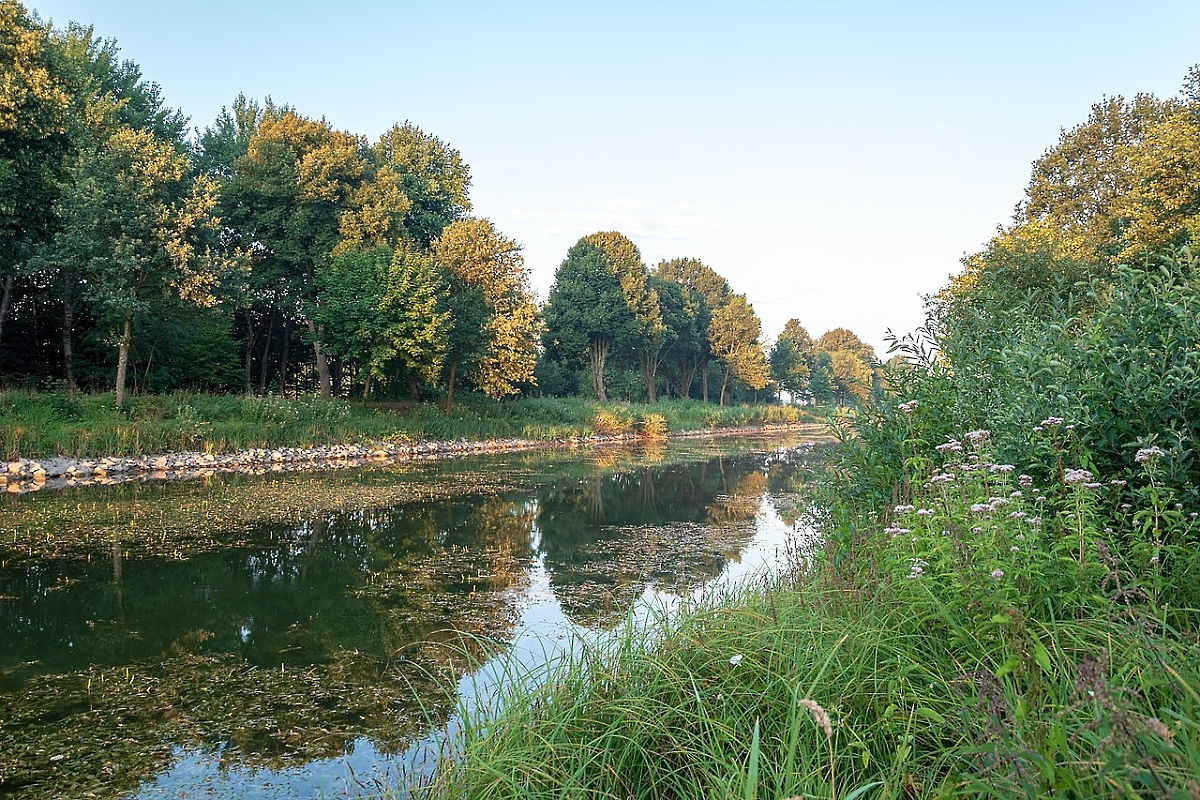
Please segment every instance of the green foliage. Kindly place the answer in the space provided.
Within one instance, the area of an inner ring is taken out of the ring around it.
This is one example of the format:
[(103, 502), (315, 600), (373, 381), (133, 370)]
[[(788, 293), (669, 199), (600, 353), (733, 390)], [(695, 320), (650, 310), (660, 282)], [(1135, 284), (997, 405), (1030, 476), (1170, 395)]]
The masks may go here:
[(992, 461), (985, 434), (975, 433), (927, 469), (910, 502), (886, 510), (887, 518), (857, 531), (843, 525), (815, 564), (797, 553), (791, 570), (762, 586), (685, 603), (682, 612), (629, 623), (613, 639), (574, 641), (563, 660), (532, 672), (513, 667), (502, 707), (465, 709), (462, 746), (431, 782), (436, 797), (711, 797), (1114, 796), (1114, 789), (1183, 797), (1196, 790), (1200, 756), (1200, 652), (1188, 638), (1153, 623), (1162, 611), (1129, 588), (1129, 573), (1103, 545), (1096, 508), (1104, 489), (1076, 480), (1039, 485)]
[(604, 251), (584, 240), (580, 240), (571, 249), (556, 273), (543, 313), (545, 324), (544, 344), (547, 359), (567, 364), (586, 364), (591, 372), (597, 399), (607, 400), (607, 392), (604, 382), (604, 369), (610, 350), (627, 348), (638, 326), (637, 319), (625, 300), (619, 276), (614, 272)]

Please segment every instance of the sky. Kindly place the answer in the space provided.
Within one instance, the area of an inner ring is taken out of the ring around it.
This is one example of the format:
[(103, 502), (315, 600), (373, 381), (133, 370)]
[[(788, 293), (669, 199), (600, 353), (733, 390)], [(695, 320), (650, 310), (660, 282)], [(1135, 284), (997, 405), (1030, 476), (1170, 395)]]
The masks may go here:
[(162, 87), (163, 97), (202, 130), (239, 94), (289, 105), (300, 113), (374, 140), (394, 124), (409, 121), (458, 149), (471, 168), (473, 211), (522, 244), (533, 285), (543, 300), (570, 245), (591, 232), (618, 229), (638, 245), (648, 266), (673, 257), (698, 257), (752, 302), (769, 342), (794, 317), (813, 335), (846, 326), (885, 355), (887, 332), (911, 333), (924, 322), (924, 297), (943, 287), (963, 256), (981, 249), (1022, 199), (1032, 163), (1106, 96), (1176, 95), (1190, 66), (1200, 62), (1200, 3), (1189, 1), (833, 2), (579, 1), (537, 2), (304, 2), (116, 0), (24, 0), (44, 20), (90, 24)]

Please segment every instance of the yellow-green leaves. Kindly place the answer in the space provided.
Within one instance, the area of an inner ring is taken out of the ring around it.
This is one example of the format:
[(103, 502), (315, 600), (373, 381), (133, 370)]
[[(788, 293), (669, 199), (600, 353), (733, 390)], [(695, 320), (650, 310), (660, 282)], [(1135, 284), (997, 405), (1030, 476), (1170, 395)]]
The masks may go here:
[(499, 233), (488, 220), (468, 218), (451, 223), (433, 244), (433, 256), (437, 265), (464, 288), (468, 289), (479, 308), (463, 310), (458, 319), (451, 319), (451, 325), (473, 325), (479, 328), (469, 332), (470, 336), (452, 337), (452, 341), (475, 343), (477, 352), (456, 354), (471, 357), (463, 365), (480, 390), (496, 399), (515, 394), (519, 383), (532, 381), (537, 358), (537, 342), (541, 328), (519, 245)]

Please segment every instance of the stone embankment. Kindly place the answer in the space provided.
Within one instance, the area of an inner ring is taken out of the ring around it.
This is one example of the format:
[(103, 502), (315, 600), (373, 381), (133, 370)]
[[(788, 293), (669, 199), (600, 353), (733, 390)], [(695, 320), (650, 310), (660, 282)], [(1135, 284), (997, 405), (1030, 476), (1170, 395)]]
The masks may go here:
[[(477, 454), (514, 452), (535, 449), (579, 447), (598, 444), (641, 441), (635, 433), (550, 440), (504, 439), (500, 440), (399, 443), (379, 442), (368, 444), (333, 445), (310, 448), (279, 448), (253, 449), (225, 454), (190, 452), (156, 454), (137, 457), (104, 457), (93, 459), (52, 458), (39, 460), (21, 458), (7, 463), (0, 477), (0, 490), (15, 493), (97, 484), (114, 484), (132, 481), (189, 479), (224, 473), (262, 474), (276, 472), (352, 468), (366, 465), (442, 459)], [(670, 434), (670, 438), (695, 438), (734, 435), (768, 434), (789, 431), (818, 430), (824, 426), (807, 424), (736, 427)]]

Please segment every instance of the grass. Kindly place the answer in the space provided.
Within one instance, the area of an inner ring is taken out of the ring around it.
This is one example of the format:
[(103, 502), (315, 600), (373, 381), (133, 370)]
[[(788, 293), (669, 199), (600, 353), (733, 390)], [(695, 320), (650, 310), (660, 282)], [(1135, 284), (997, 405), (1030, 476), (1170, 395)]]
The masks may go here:
[(430, 403), (370, 404), (309, 396), (292, 399), (184, 393), (130, 397), (123, 408), (115, 408), (113, 394), (75, 395), (21, 391), (0, 392), (0, 455), (10, 460), (17, 458), (128, 456), (177, 451), (230, 452), (254, 448), (301, 447), (379, 441), (482, 441), (511, 438), (551, 440), (590, 436), (631, 434), (660, 439), (667, 432), (691, 431), (761, 423), (793, 423), (818, 419), (816, 413), (785, 406), (723, 407), (695, 401), (673, 401), (647, 405), (596, 402), (573, 398), (531, 398), (500, 402), (468, 396), (449, 413)]
[(834, 508), (827, 518), (828, 546), (815, 560), (796, 557), (781, 575), (725, 596), (696, 601), (676, 616), (627, 625), (617, 637), (601, 642), (578, 641), (568, 657), (538, 672), (515, 674), (491, 711), (465, 709), (464, 735), (455, 754), (423, 790), (432, 798), (706, 798), (1123, 797), (1200, 798), (1200, 612), (1159, 606), (1152, 591), (1156, 566), (1119, 559), (1104, 541), (1119, 542), (1122, 532), (1096, 528), (1099, 484), (1061, 483), (1039, 486), (992, 464), (982, 446), (916, 483), (911, 502), (874, 516)]
[(819, 579), (754, 589), (692, 607), (673, 623), (658, 619), (656, 632), (631, 627), (609, 645), (577, 645), (573, 658), (510, 688), (503, 711), (496, 718), (472, 718), (459, 757), (448, 764), (430, 793), (445, 797), (719, 798), (1038, 796), (1052, 791), (1075, 797), (1187, 796), (1200, 767), (1200, 685), (1195, 648), (1132, 634), (1127, 626), (1105, 620), (1039, 622), (1034, 633), (1054, 643), (1045, 673), (996, 677), (1005, 660), (984, 636), (931, 636), (945, 629), (945, 612), (934, 603), (920, 609), (893, 605), (885, 594), (866, 602), (827, 581)]

